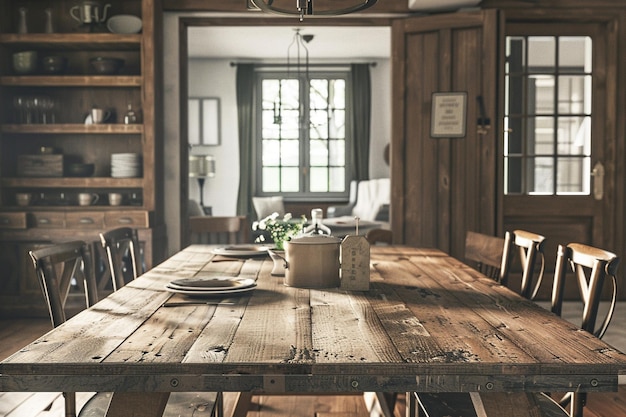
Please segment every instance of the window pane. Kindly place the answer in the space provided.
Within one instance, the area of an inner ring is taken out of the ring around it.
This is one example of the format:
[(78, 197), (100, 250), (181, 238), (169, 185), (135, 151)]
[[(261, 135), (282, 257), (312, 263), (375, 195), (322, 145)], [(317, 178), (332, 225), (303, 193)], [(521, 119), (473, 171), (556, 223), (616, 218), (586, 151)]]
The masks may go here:
[(338, 109), (345, 109), (345, 80), (341, 79), (336, 79), (330, 81), (329, 103), (331, 108)]
[(262, 134), (263, 138), (278, 138), (280, 133), (280, 124), (275, 124), (275, 114), (273, 110), (264, 110), (262, 114), (263, 120), (263, 127)]
[(328, 141), (322, 140), (312, 140), (310, 143), (310, 162), (311, 166), (328, 166)]
[(331, 118), (329, 128), (329, 137), (334, 138), (345, 138), (345, 110), (336, 110), (331, 113)]
[(345, 140), (331, 140), (329, 143), (329, 153), (330, 151), (329, 160), (329, 166), (345, 166)]
[(312, 192), (324, 192), (328, 191), (328, 169), (324, 167), (312, 167), (310, 171), (310, 187)]
[(575, 158), (558, 158), (557, 194), (590, 194), (590, 177), (589, 173), (591, 169), (590, 164), (590, 158), (586, 157), (582, 158)]
[(310, 82), (310, 105), (311, 109), (326, 109), (328, 104), (328, 80), (322, 79), (312, 79)]
[(554, 158), (538, 157), (536, 158), (527, 158), (527, 164), (528, 168), (527, 171), (528, 175), (527, 182), (529, 185), (530, 194), (553, 194), (554, 190)]
[(280, 159), (280, 142), (277, 140), (265, 140), (261, 143), (263, 143), (263, 166), (275, 166), (279, 165)]
[(553, 76), (543, 75), (535, 75), (528, 78), (528, 87), (527, 89), (528, 105), (527, 113), (531, 115), (536, 114), (550, 114), (554, 113), (554, 90), (555, 82)]
[(556, 41), (554, 37), (548, 37), (534, 36), (528, 38), (528, 60), (527, 64), (528, 68), (528, 72), (534, 73), (541, 72), (539, 73), (554, 72), (556, 64)]
[(329, 191), (336, 192), (345, 192), (345, 168), (330, 168), (330, 178)]
[(523, 189), (522, 178), (522, 157), (505, 157), (505, 172), (508, 173), (505, 183), (505, 194), (518, 194), (522, 193)]
[(299, 141), (295, 140), (283, 140), (281, 143), (281, 150), (280, 154), (281, 160), (281, 165), (286, 166), (299, 166)]
[(506, 45), (506, 55), (507, 57), (505, 65), (505, 72), (509, 74), (516, 73), (520, 73), (526, 65), (525, 54), (525, 47), (526, 45), (525, 38), (512, 36), (507, 38)]
[(559, 38), (559, 66), (563, 72), (565, 70), (572, 72), (591, 72), (592, 68), (591, 51), (592, 42), (590, 37), (570, 37), (564, 36)]
[(263, 179), (262, 186), (263, 192), (280, 192), (280, 172), (279, 168), (269, 167), (263, 167)]
[(282, 168), (281, 179), (281, 191), (286, 192), (296, 192), (300, 191), (299, 188), (299, 168), (295, 167), (296, 168)]
[(552, 155), (554, 152), (554, 119), (551, 117), (533, 117), (528, 119), (528, 131), (529, 138), (527, 141), (529, 155)]
[(558, 112), (566, 114), (588, 114), (591, 110), (591, 97), (590, 93), (591, 83), (591, 76), (577, 76), (565, 75), (558, 78), (558, 90), (559, 94), (558, 103)]
[(299, 128), (299, 122), (300, 112), (297, 110), (284, 110), (282, 113), (282, 124), (280, 125), (281, 137), (285, 138), (294, 139), (298, 139), (300, 135)]
[(558, 120), (558, 155), (590, 155), (591, 149), (591, 122), (590, 117), (560, 117)]
[(328, 138), (328, 114), (326, 110), (311, 110), (310, 115), (311, 122), (310, 125), (310, 139), (324, 139)]

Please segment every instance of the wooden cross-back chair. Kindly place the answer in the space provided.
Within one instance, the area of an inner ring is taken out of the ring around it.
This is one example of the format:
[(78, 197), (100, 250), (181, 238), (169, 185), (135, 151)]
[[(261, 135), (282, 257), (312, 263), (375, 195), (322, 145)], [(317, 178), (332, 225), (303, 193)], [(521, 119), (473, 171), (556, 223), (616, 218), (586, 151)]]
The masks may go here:
[(466, 261), (482, 273), (487, 276), (501, 283), (506, 281), (509, 267), (505, 264), (511, 257), (504, 257), (505, 239), (471, 231), (467, 231), (466, 235), (464, 256)]
[[(97, 285), (91, 265), (91, 255), (88, 245), (82, 241), (69, 242), (56, 244), (29, 252), (48, 310), (53, 327), (57, 327), (67, 320), (65, 308), (72, 284), (74, 279), (83, 279), (85, 296), (86, 308), (98, 302)], [(76, 417), (76, 395), (72, 392), (64, 392), (65, 417)]]
[(393, 240), (392, 230), (376, 228), (370, 230), (366, 232), (365, 237), (368, 242), (372, 245), (379, 244), (384, 244), (391, 245)]
[[(127, 280), (133, 280), (143, 273), (139, 242), (136, 229), (126, 227), (122, 227), (100, 233), (100, 238), (101, 244), (106, 254), (109, 269), (113, 285), (113, 290), (115, 291), (124, 286)], [(127, 267), (130, 273), (124, 273)]]
[[(502, 263), (501, 270), (502, 268), (500, 283), (507, 286), (511, 267), (516, 248), (522, 268), (522, 277), (521, 281), (520, 294), (527, 299), (535, 299), (536, 296), (542, 283), (545, 267), (544, 247), (545, 237), (535, 233), (519, 229), (512, 232), (506, 232)], [(536, 261), (540, 261), (540, 268), (539, 273), (535, 274)]]
[(193, 216), (189, 218), (189, 225), (191, 237), (191, 243), (214, 244), (227, 244), (248, 243), (250, 240), (250, 229), (248, 220), (246, 216)]
[[(620, 260), (614, 253), (598, 248), (578, 243), (571, 243), (565, 246), (559, 245), (557, 253), (551, 304), (551, 311), (560, 316), (562, 311), (564, 289), (568, 280), (568, 270), (573, 271), (573, 280), (577, 285), (583, 306), (581, 328), (599, 338), (603, 337), (610, 323), (615, 309), (617, 297), (617, 283), (616, 272)], [(560, 405), (568, 407), (570, 417), (582, 417), (584, 406), (586, 402), (586, 393), (572, 392), (567, 394), (560, 400)], [(606, 280), (610, 280), (610, 304), (602, 320), (598, 326), (598, 317), (603, 289)]]

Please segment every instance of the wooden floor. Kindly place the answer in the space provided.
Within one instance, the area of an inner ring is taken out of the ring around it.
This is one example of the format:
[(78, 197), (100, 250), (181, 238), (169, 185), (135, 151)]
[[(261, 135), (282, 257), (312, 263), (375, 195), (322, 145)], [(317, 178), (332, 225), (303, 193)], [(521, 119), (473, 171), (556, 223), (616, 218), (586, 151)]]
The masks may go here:
[[(247, 417), (369, 417), (363, 398), (359, 395), (347, 396), (300, 396), (296, 397), (278, 396), (260, 396), (253, 399), (254, 404)], [(31, 342), (51, 329), (51, 325), (48, 319), (12, 319), (10, 320), (0, 320), (0, 360), (8, 356), (23, 346)], [(590, 394), (584, 417), (626, 417), (626, 386), (622, 386), (618, 393), (598, 393)], [(22, 411), (16, 414), (11, 414), (11, 417), (63, 417), (63, 404), (60, 398), (45, 412), (33, 413), (29, 407), (24, 407)], [(234, 403), (233, 394), (225, 394), (225, 415), (229, 415)], [(7, 416), (8, 402), (0, 392), (0, 417)], [(397, 417), (404, 417), (403, 401), (400, 401), (395, 411)], [(617, 320), (610, 326), (621, 326)], [(83, 401), (89, 396), (84, 396)], [(76, 401), (81, 402), (81, 397)]]

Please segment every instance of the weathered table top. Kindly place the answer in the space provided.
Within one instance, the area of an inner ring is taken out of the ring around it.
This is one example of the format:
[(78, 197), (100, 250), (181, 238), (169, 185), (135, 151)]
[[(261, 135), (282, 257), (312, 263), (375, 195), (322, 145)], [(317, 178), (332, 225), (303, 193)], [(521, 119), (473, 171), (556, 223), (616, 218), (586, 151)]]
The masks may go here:
[[(0, 363), (0, 391), (105, 391), (148, 392), (181, 391), (347, 392), (380, 391), (566, 391), (574, 388), (583, 391), (616, 390), (619, 371), (626, 370), (626, 355), (482, 275), (438, 250), (401, 247), (373, 247), (371, 253), (371, 287), (369, 292), (346, 292), (338, 289), (314, 290), (285, 287), (282, 278), (269, 276), (273, 265), (269, 257), (213, 262), (210, 246), (195, 245), (186, 249)], [(234, 304), (163, 307), (171, 296), (163, 287), (173, 279), (214, 274), (255, 278), (259, 286), (250, 295), (233, 298)]]

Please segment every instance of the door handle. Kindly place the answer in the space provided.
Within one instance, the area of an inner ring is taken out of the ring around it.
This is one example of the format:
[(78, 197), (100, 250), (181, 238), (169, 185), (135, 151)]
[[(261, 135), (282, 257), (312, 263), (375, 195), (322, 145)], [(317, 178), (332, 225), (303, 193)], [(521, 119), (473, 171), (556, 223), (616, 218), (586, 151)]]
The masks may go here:
[(595, 200), (602, 200), (604, 192), (603, 186), (605, 170), (603, 165), (599, 160), (594, 166), (591, 172), (591, 176), (593, 177), (593, 195)]

